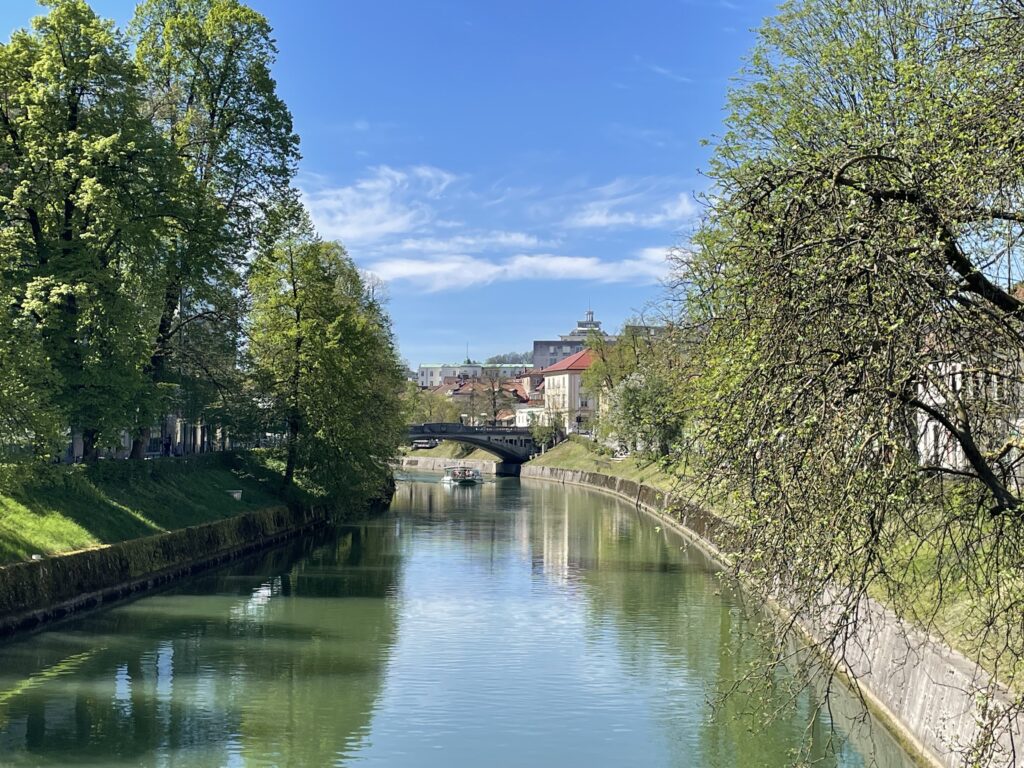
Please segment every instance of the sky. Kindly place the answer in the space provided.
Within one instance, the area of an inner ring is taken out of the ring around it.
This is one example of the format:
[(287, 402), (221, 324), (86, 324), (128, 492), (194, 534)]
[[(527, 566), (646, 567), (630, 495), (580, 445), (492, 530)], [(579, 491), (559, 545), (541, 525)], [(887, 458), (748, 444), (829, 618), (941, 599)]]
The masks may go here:
[[(526, 0), (510, 4), (463, 0), (249, 0), (271, 23), (280, 53), (273, 72), (301, 139), (302, 158), (297, 184), (322, 236), (342, 242), (359, 267), (383, 277), (400, 352), (411, 365), (462, 360), (468, 352), (475, 359), (532, 348), (532, 341), (568, 333), (589, 307), (611, 332), (632, 316), (656, 314), (670, 248), (684, 246), (700, 215), (709, 148), (701, 143), (722, 133), (727, 93), (754, 42), (756, 29), (776, 5), (766, 0)], [(41, 12), (34, 0), (2, 0), (0, 30), (7, 34)], [(96, 13), (124, 24), (134, 12), (134, 0), (91, 0)]]

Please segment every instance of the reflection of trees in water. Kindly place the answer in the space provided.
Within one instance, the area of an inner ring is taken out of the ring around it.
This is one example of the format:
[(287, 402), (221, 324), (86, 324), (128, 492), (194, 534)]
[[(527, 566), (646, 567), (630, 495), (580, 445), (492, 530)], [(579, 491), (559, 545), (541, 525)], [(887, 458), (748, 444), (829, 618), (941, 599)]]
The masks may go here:
[[(779, 671), (766, 687), (733, 691), (734, 685), (767, 658), (765, 640), (771, 630), (755, 611), (744, 608), (741, 595), (727, 579), (710, 572), (706, 557), (672, 532), (661, 530), (658, 522), (606, 496), (571, 487), (531, 484), (532, 509), (544, 511), (531, 517), (530, 541), (537, 571), (578, 588), (587, 602), (592, 633), (606, 633), (609, 619), (622, 664), (647, 687), (653, 679), (665, 693), (652, 701), (669, 743), (681, 738), (680, 720), (699, 724), (699, 756), (692, 745), (679, 744), (677, 752), (687, 765), (726, 766), (775, 766), (792, 764), (799, 750), (814, 765), (863, 764), (832, 732), (828, 717), (818, 709), (819, 702), (807, 689), (794, 696), (790, 681)], [(879, 725), (870, 732), (859, 730), (853, 739), (859, 749), (870, 754), (872, 736), (879, 743), (874, 755), (880, 767), (904, 765), (902, 754)], [(836, 701), (846, 712), (854, 712), (851, 695), (845, 689), (835, 692)], [(698, 713), (693, 712), (694, 702), (717, 702)], [(776, 715), (769, 725), (763, 720), (768, 711)]]
[(309, 540), (201, 577), (178, 589), (114, 609), (0, 649), (0, 753), (34, 764), (92, 761), (99, 765), (146, 765), (171, 763), (180, 766), (226, 764), (230, 754), (284, 764), (330, 765), (356, 745), (367, 731), (396, 629), (393, 601), (385, 598), (394, 591), (400, 561), (393, 527), (386, 523), (350, 528), (328, 539)]

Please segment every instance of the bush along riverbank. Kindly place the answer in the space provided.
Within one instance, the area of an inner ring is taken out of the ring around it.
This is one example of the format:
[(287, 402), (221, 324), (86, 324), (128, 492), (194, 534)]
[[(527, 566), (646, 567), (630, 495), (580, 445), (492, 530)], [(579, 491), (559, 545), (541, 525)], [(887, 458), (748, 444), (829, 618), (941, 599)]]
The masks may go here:
[(103, 462), (90, 466), (21, 468), (17, 480), (8, 476), (0, 502), (0, 541), (5, 557), (0, 567), (0, 635), (14, 633), (151, 588), (333, 522), (378, 514), (387, 508), (394, 486), (389, 477), (376, 492), (339, 502), (294, 485), (285, 486), (271, 459), (258, 453), (203, 455), (186, 459), (142, 462)]
[[(992, 690), (990, 675), (966, 656), (906, 622), (873, 600), (865, 600), (863, 608), (865, 616), (840, 663), (841, 670), (853, 683), (869, 708), (922, 765), (941, 766), (982, 765), (963, 760), (1000, 712), (1006, 710), (1013, 696), (1005, 691), (994, 697), (978, 693)], [(731, 570), (726, 554), (729, 550), (729, 524), (717, 516), (673, 496), (672, 492), (627, 478), (578, 468), (580, 456), (566, 454), (566, 467), (558, 466), (558, 453), (549, 450), (543, 463), (536, 460), (523, 465), (520, 476), (524, 481), (541, 480), (589, 487), (612, 494), (672, 525), (722, 567)], [(1006, 754), (1012, 754), (1012, 741), (1024, 734), (1024, 723), (1015, 717), (1000, 728), (998, 738)], [(810, 643), (816, 644), (821, 629), (797, 616), (797, 622)], [(984, 765), (1012, 766), (1016, 762), (985, 762)], [(827, 655), (827, 649), (819, 646), (819, 653)]]

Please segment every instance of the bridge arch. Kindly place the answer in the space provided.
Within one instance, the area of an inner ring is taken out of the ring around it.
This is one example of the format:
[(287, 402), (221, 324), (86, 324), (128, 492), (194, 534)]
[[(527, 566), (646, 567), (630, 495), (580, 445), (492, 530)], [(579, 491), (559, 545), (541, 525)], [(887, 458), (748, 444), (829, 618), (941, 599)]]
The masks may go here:
[(507, 427), (469, 426), (458, 423), (429, 423), (408, 426), (408, 440), (427, 439), (452, 440), (485, 449), (499, 456), (501, 460), (509, 463), (520, 464), (528, 460), (537, 451), (529, 428)]

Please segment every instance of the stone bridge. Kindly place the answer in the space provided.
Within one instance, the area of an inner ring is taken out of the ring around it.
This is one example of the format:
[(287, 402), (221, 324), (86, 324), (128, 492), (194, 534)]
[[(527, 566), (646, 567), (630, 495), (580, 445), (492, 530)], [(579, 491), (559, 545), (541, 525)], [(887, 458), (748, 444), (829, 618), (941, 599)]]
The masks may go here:
[(408, 430), (408, 440), (427, 439), (450, 440), (464, 443), (487, 450), (499, 456), (502, 461), (515, 464), (520, 464), (528, 460), (537, 449), (528, 428), (512, 427), (468, 426), (457, 423), (430, 423), (418, 425), (409, 425)]

